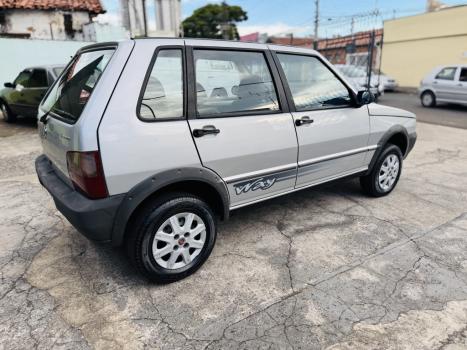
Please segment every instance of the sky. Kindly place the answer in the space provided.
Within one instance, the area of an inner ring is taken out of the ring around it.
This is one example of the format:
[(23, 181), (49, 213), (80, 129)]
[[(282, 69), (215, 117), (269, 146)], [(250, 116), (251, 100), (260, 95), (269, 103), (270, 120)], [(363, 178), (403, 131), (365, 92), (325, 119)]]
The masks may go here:
[[(328, 37), (350, 34), (352, 26), (352, 16), (354, 20), (354, 31), (365, 30), (382, 27), (383, 20), (425, 12), (426, 0), (320, 0), (320, 16), (319, 37)], [(314, 33), (315, 0), (228, 0), (227, 4), (240, 6), (248, 13), (248, 20), (237, 25), (240, 35), (256, 32), (282, 36), (293, 34), (295, 36), (308, 36)], [(119, 0), (101, 0), (108, 13), (100, 16), (99, 21), (118, 24), (120, 19), (119, 14)], [(221, 0), (182, 0), (182, 19), (190, 16), (195, 9), (210, 3), (219, 3)], [(150, 23), (154, 21), (154, 0), (146, 0), (149, 25), (150, 29), (156, 25)], [(442, 2), (449, 5), (467, 4), (466, 0), (446, 0)]]

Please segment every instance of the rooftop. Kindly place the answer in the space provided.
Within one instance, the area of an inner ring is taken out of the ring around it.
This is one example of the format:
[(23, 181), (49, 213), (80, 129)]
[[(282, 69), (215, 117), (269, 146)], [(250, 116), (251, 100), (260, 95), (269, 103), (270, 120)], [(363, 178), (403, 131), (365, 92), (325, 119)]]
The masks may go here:
[(33, 10), (33, 9), (40, 10), (58, 10), (81, 11), (85, 11), (94, 14), (101, 14), (106, 12), (103, 7), (99, 0), (0, 0), (0, 9), (10, 9)]

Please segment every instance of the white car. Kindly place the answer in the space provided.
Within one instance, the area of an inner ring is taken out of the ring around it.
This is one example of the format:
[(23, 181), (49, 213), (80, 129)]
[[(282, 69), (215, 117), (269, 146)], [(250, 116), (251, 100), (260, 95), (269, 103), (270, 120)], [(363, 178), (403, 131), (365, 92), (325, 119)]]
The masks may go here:
[(434, 69), (426, 76), (423, 79), (420, 84), (419, 91), (421, 102), (424, 107), (434, 107), (438, 102), (447, 103), (451, 103), (467, 105), (467, 65), (449, 65), (447, 66), (441, 66)]
[(395, 91), (398, 86), (398, 82), (393, 78), (381, 72), (379, 75), (377, 72), (373, 72), (375, 78), (379, 83), (379, 85), (383, 91)]
[[(368, 89), (368, 82), (367, 71), (362, 67), (351, 65), (342, 65), (338, 64), (334, 66), (347, 78), (347, 79), (357, 90), (361, 90)], [(384, 93), (384, 89), (380, 85), (376, 75), (371, 77), (369, 91), (374, 94), (377, 98)]]

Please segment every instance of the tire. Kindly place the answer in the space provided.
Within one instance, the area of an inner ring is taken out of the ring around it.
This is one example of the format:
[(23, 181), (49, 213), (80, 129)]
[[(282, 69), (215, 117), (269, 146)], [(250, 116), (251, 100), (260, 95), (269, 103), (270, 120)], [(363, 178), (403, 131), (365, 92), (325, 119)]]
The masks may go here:
[[(159, 198), (148, 204), (131, 223), (128, 239), (126, 240), (127, 250), (130, 259), (139, 272), (153, 282), (162, 283), (170, 283), (184, 278), (194, 273), (208, 258), (214, 246), (216, 239), (216, 220), (212, 210), (204, 201), (197, 197), (187, 193), (170, 193)], [(189, 221), (190, 217), (192, 224), (188, 229)]]
[[(403, 156), (399, 147), (392, 144), (388, 144), (381, 153), (378, 158), (371, 171), (368, 175), (360, 177), (360, 183), (363, 191), (367, 194), (373, 197), (380, 197), (385, 196), (392, 192), (399, 180), (402, 170)], [(386, 172), (386, 177), (384, 176)]]
[(423, 92), (420, 98), (421, 100), (421, 104), (425, 107), (435, 107), (436, 105), (436, 96), (430, 91), (427, 91)]
[(3, 120), (8, 123), (12, 123), (16, 121), (16, 116), (11, 110), (5, 102), (0, 102), (0, 109), (2, 113), (3, 117)]

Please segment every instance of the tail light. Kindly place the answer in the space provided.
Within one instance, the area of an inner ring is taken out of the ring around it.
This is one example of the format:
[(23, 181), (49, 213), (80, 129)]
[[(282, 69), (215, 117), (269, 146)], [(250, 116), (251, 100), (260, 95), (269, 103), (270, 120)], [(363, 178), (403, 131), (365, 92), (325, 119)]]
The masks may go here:
[(107, 197), (108, 193), (105, 181), (101, 159), (98, 151), (84, 152), (76, 152), (67, 152), (67, 165), (70, 178), (74, 185), (75, 189), (83, 193), (88, 197), (92, 199), (97, 199)]

